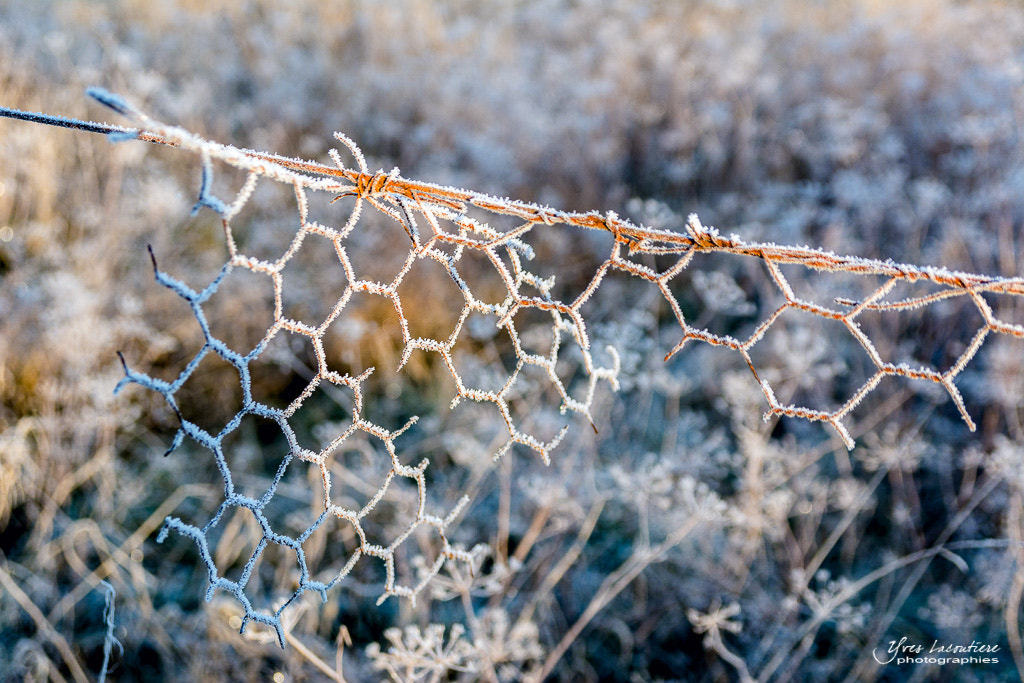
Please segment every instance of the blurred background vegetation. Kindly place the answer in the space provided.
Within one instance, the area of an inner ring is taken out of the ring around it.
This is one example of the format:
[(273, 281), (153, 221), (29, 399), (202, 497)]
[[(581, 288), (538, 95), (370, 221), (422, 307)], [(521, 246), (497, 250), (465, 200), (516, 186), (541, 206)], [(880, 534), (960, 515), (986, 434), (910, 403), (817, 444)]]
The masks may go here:
[[(321, 604), (302, 604), (290, 631), (305, 645), (281, 650), (264, 632), (237, 635), (237, 605), (222, 596), (204, 604), (206, 575), (189, 540), (154, 540), (165, 515), (201, 520), (216, 506), (220, 485), (207, 453), (186, 448), (161, 458), (177, 425), (159, 397), (137, 389), (111, 394), (122, 374), (116, 351), (156, 376), (172, 377), (202, 342), (187, 307), (153, 282), (146, 244), (169, 272), (197, 287), (209, 282), (226, 257), (218, 225), (204, 214), (188, 218), (198, 185), (196, 160), (171, 150), (0, 120), (0, 673), (12, 680), (77, 680), (99, 674), (104, 639), (102, 578), (117, 589), (115, 679), (316, 680), (344, 649), (344, 676), (357, 680), (383, 676), (388, 628), (447, 624), (446, 640), (467, 629), (451, 679), (536, 674), (562, 642), (555, 680), (902, 679), (1004, 680), (1024, 670), (1020, 637), (1024, 519), (1024, 376), (1021, 343), (993, 338), (957, 381), (979, 430), (970, 434), (944, 394), (903, 382), (884, 383), (853, 415), (854, 452), (816, 424), (760, 421), (764, 400), (740, 357), (695, 346), (664, 363), (679, 331), (654, 289), (625, 280), (604, 285), (592, 312), (595, 349), (613, 342), (623, 357), (622, 390), (600, 394), (594, 412), (599, 434), (576, 422), (548, 468), (527, 451), (491, 461), (504, 424), (472, 405), (458, 416), (446, 409), (452, 393), (423, 356), (396, 376), (399, 337), (383, 307), (362, 306), (359, 321), (335, 340), (340, 363), (378, 369), (373, 419), (394, 429), (413, 413), (423, 417), (405, 443), (409, 463), (430, 456), (431, 485), (446, 506), (467, 491), (474, 499), (454, 534), (458, 542), (493, 546), (471, 593), (463, 576), (440, 582), (433, 600), (374, 606), (380, 574), (354, 575)], [(240, 1), (0, 1), (0, 105), (94, 119), (109, 115), (82, 93), (93, 84), (124, 95), (155, 116), (224, 143), (322, 160), (336, 129), (357, 140), (374, 168), (400, 166), (403, 175), (578, 210), (611, 210), (654, 227), (681, 228), (686, 213), (746, 238), (997, 275), (1020, 276), (1024, 183), (1020, 135), (1024, 101), (1024, 9), (1019, 2), (946, 0), (482, 1)], [(790, 399), (836, 406), (861, 384), (870, 365), (858, 345), (840, 330), (795, 315), (759, 345), (760, 357)], [(718, 332), (747, 330), (779, 303), (759, 263), (698, 257), (678, 285), (688, 319)], [(864, 321), (884, 356), (946, 368), (981, 325), (974, 307), (945, 302), (911, 315)], [(912, 642), (998, 643), (1000, 664), (939, 668), (878, 666), (870, 652), (906, 635)], [(552, 233), (539, 239), (538, 260), (570, 292), (606, 257), (607, 242)], [(270, 249), (296, 227), (294, 201), (273, 192), (255, 197), (243, 223), (249, 246)], [(225, 335), (249, 342), (262, 334), (267, 292), (240, 283), (211, 313)], [(189, 411), (215, 422), (233, 414), (238, 389), (213, 367), (187, 392)], [(271, 475), (280, 444), (255, 430), (238, 443), (239, 470), (257, 487)], [(266, 395), (287, 396), (309, 359), (284, 347), (258, 381)], [(243, 560), (254, 531), (239, 522), (226, 527), (215, 552), (224, 567)], [(794, 271), (793, 284), (820, 297), (851, 294), (858, 282)], [(294, 305), (315, 308), (332, 289), (313, 256)], [(352, 238), (362, 258), (386, 264), (388, 241), (367, 231)], [(417, 291), (416, 309), (452, 316), (450, 290)], [(476, 340), (479, 365), (500, 362), (501, 345), (484, 335)], [(346, 462), (354, 481), (373, 475), (372, 448)], [(1004, 319), (1024, 323), (1020, 302), (992, 302)], [(323, 418), (313, 405), (306, 428), (314, 437)], [(535, 427), (551, 423), (538, 393)], [(301, 507), (305, 494), (298, 485), (285, 493)], [(672, 540), (655, 562), (644, 552)]]

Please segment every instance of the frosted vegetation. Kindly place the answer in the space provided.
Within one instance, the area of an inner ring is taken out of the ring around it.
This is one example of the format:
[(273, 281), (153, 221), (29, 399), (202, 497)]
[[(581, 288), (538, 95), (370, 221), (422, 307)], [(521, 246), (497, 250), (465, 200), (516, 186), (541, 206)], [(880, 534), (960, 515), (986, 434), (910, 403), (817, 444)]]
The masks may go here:
[[(459, 548), (487, 547), (441, 568), (414, 601), (398, 596), (377, 604), (391, 577), (381, 561), (359, 561), (322, 603), (312, 590), (283, 611), (280, 632), (255, 623), (238, 635), (245, 611), (228, 591), (207, 592), (208, 573), (188, 535), (156, 536), (168, 515), (201, 525), (217, 511), (225, 489), (210, 452), (187, 440), (165, 457), (183, 418), (215, 431), (232, 418), (241, 400), (237, 371), (211, 355), (179, 392), (180, 417), (154, 391), (113, 389), (125, 374), (116, 353), (153, 377), (171, 381), (203, 344), (202, 330), (183, 299), (154, 281), (147, 244), (164, 270), (195, 289), (207, 285), (231, 255), (212, 196), (230, 202), (246, 176), (215, 167), (202, 210), (189, 217), (199, 189), (200, 159), (180, 151), (0, 120), (0, 662), (12, 678), (86, 680), (101, 672), (113, 622), (112, 678), (267, 679), (280, 672), (291, 678), (512, 680), (548, 674), (556, 680), (873, 679), (912, 671), (882, 668), (870, 653), (894, 640), (1000, 644), (1000, 664), (955, 669), (964, 681), (1011, 677), (1024, 669), (1020, 632), (1024, 522), (1024, 349), (1019, 339), (992, 333), (954, 379), (969, 420), (939, 383), (886, 376), (843, 420), (854, 449), (825, 424), (776, 415), (765, 422), (766, 394), (738, 353), (694, 342), (665, 360), (681, 338), (675, 311), (652, 283), (620, 276), (603, 283), (587, 307), (587, 330), (598, 364), (618, 362), (618, 393), (601, 381), (586, 411), (559, 413), (562, 396), (541, 378), (525, 378), (508, 410), (523, 432), (561, 441), (550, 453), (509, 441), (509, 425), (488, 401), (451, 403), (459, 388), (436, 353), (409, 350), (394, 309), (385, 297), (358, 296), (345, 322), (323, 336), (327, 362), (354, 376), (374, 366), (361, 386), (369, 419), (393, 431), (403, 465), (431, 461), (412, 486), (397, 487), (365, 521), (366, 533), (381, 541), (402, 535), (425, 485), (431, 514), (459, 510), (444, 533)], [(894, 10), (873, 2), (439, 2), (156, 3), (0, 2), (0, 104), (94, 119), (114, 116), (82, 95), (88, 85), (126, 94), (148, 112), (224, 143), (324, 161), (337, 129), (359, 142), (369, 168), (577, 211), (615, 212), (636, 224), (685, 232), (689, 212), (739, 238), (1006, 277), (1019, 276), (1024, 193), (1018, 120), (1024, 110), (1024, 11), (1017, 3), (907, 0)], [(779, 403), (835, 412), (877, 372), (870, 349), (894, 363), (947, 370), (963, 357), (985, 321), (984, 306), (960, 296), (909, 311), (864, 313), (868, 349), (837, 322), (788, 310), (750, 353)], [(742, 340), (785, 301), (775, 276), (757, 259), (699, 253), (670, 288), (690, 326)], [(609, 256), (610, 235), (561, 228), (532, 233), (533, 268), (556, 277), (552, 296), (572, 298)], [(274, 321), (273, 287), (243, 273), (224, 284), (205, 309), (214, 333), (236, 349), (251, 349)], [(259, 186), (231, 222), (244, 251), (268, 259), (290, 241), (299, 221), (294, 190)], [(323, 320), (348, 282), (331, 249), (299, 249), (282, 304), (289, 317)], [(358, 509), (391, 467), (387, 441), (362, 430), (335, 457), (333, 500)], [(440, 270), (401, 292), (412, 338), (444, 338), (463, 311), (460, 283)], [(320, 359), (295, 335), (281, 334), (267, 349), (252, 391), (285, 407), (307, 387)], [(232, 434), (228, 458), (239, 491), (265, 491), (289, 447), (280, 430), (256, 422)], [(510, 340), (495, 332), (496, 313), (467, 319), (455, 363), (494, 393), (516, 362)], [(414, 235), (369, 214), (345, 244), (352, 262), (378, 280), (400, 267)], [(275, 524), (299, 531), (324, 510), (319, 469), (290, 469), (276, 490)], [(208, 535), (210, 556), (229, 579), (238, 579), (262, 534), (246, 509), (235, 509)], [(796, 295), (824, 306), (869, 296), (885, 279), (780, 267)], [(293, 424), (299, 442), (327, 445), (355, 419), (351, 391), (308, 399)], [(292, 592), (299, 578), (294, 555), (277, 548), (258, 564), (247, 590), (265, 606)], [(340, 522), (304, 546), (306, 559), (328, 576), (344, 567), (360, 541)], [(438, 551), (436, 535), (410, 536), (396, 558), (400, 584), (416, 584)], [(550, 345), (550, 317), (516, 321), (524, 348)], [(1008, 324), (1024, 324), (1021, 298), (985, 294), (984, 303)], [(306, 207), (315, 220), (341, 228), (352, 200)], [(500, 300), (501, 285), (467, 262), (480, 301)], [(937, 288), (921, 282), (896, 285), (890, 300), (930, 297)], [(105, 579), (116, 592), (114, 621), (107, 618)], [(648, 254), (642, 266), (664, 270), (673, 259)], [(570, 370), (566, 387), (587, 386)]]

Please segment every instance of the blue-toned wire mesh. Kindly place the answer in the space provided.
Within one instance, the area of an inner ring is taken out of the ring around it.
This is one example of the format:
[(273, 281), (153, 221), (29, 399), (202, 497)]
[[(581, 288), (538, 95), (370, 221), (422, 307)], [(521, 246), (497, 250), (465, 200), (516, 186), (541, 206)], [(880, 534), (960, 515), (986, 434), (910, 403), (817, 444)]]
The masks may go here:
[[(316, 328), (282, 316), (279, 295), (274, 324), (256, 347), (242, 355), (213, 334), (204, 307), (236, 267), (264, 273), (280, 288), (279, 268), (295, 250), (290, 248), (275, 265), (237, 254), (223, 266), (215, 279), (199, 291), (159, 269), (153, 258), (156, 281), (179, 296), (190, 307), (202, 333), (204, 344), (173, 380), (168, 382), (128, 368), (119, 388), (131, 382), (161, 394), (181, 422), (168, 453), (177, 450), (187, 438), (210, 453), (223, 482), (224, 498), (209, 521), (199, 526), (174, 517), (167, 520), (157, 540), (163, 541), (171, 530), (193, 539), (209, 573), (208, 601), (218, 589), (234, 594), (246, 612), (243, 622), (254, 621), (273, 626), (282, 640), (280, 614), (305, 591), (314, 591), (326, 599), (326, 592), (350, 573), (361, 556), (375, 557), (384, 563), (387, 576), (383, 594), (414, 597), (446, 560), (473, 562), (479, 550), (467, 552), (451, 545), (445, 530), (466, 502), (465, 498), (444, 518), (427, 512), (425, 460), (414, 466), (402, 464), (395, 441), (414, 421), (392, 431), (363, 419), (361, 386), (370, 372), (355, 377), (329, 369), (322, 338), (328, 326), (342, 313), (349, 290), (343, 292), (331, 316)], [(274, 407), (253, 397), (252, 370), (276, 335), (287, 331), (308, 337), (314, 348), (319, 364), (318, 372), (296, 399), (285, 408)], [(248, 414), (276, 422), (287, 443), (287, 449), (267, 489), (258, 496), (245, 495), (237, 489), (224, 443)], [(242, 393), (242, 406), (219, 431), (211, 432), (183, 416), (176, 396), (199, 370), (203, 360), (213, 353), (237, 369)], [(369, 497), (362, 508), (343, 507), (332, 502), (330, 459), (359, 430), (381, 442), (391, 462), (376, 495)], [(356, 399), (351, 425), (318, 453), (301, 446), (290, 423), (321, 381), (351, 389)], [(318, 468), (324, 491), (323, 511), (298, 536), (276, 532), (266, 512), (287, 469), (295, 467)], [(299, 572), (296, 589), (276, 610), (260, 609), (246, 592), (255, 567), (270, 543), (293, 551)], [(387, 545), (371, 542), (362, 528), (362, 521), (397, 477), (414, 481), (419, 498), (416, 515), (408, 527)], [(236, 580), (228, 579), (217, 566), (207, 537), (235, 509), (246, 509), (260, 528), (261, 538)], [(328, 582), (313, 579), (303, 545), (331, 516), (350, 522), (359, 538), (359, 546), (349, 560)], [(440, 542), (439, 551), (424, 579), (414, 586), (400, 585), (396, 579), (394, 550), (420, 526), (433, 527)], [(350, 288), (376, 291), (386, 298), (396, 297), (397, 282), (386, 284), (358, 280), (353, 270)], [(546, 455), (559, 439), (544, 443), (512, 427), (509, 443), (518, 442), (530, 445)], [(224, 214), (227, 207), (206, 192), (200, 204)], [(504, 403), (508, 390), (501, 395), (462, 387), (464, 395), (491, 394), (494, 401)], [(306, 225), (300, 230), (292, 247), (320, 226)], [(337, 245), (344, 244), (341, 235), (333, 235)], [(418, 339), (421, 346), (431, 341)]]
[[(193, 213), (208, 209), (220, 216), (230, 255), (214, 279), (199, 290), (161, 270), (151, 249), (155, 279), (189, 306), (202, 334), (202, 345), (172, 380), (164, 380), (134, 369), (123, 359), (126, 375), (116, 390), (133, 383), (161, 394), (180, 423), (167, 454), (175, 452), (188, 440), (210, 454), (223, 485), (223, 499), (208, 521), (196, 523), (168, 517), (157, 540), (163, 542), (172, 530), (194, 541), (209, 576), (208, 602), (219, 589), (234, 595), (244, 610), (242, 630), (250, 620), (273, 627), (283, 645), (282, 613), (308, 590), (327, 600), (327, 591), (351, 574), (360, 561), (380, 561), (385, 577), (381, 600), (392, 595), (414, 598), (449, 560), (473, 565), (485, 550), (481, 545), (469, 550), (454, 546), (447, 537), (448, 527), (469, 501), (464, 497), (442, 516), (429, 510), (425, 472), (428, 460), (409, 466), (395, 441), (417, 420), (412, 418), (395, 430), (371, 422), (364, 409), (364, 384), (374, 371), (371, 367), (355, 375), (332, 369), (323, 338), (330, 328), (346, 321), (355, 292), (377, 297), (396, 312), (403, 339), (403, 366), (415, 349), (439, 353), (457, 385), (453, 407), (463, 398), (494, 405), (507, 428), (507, 442), (495, 452), (480, 455), (498, 457), (516, 443), (538, 452), (546, 462), (566, 428), (543, 440), (518, 427), (510, 406), (529, 367), (539, 371), (559, 395), (563, 410), (587, 414), (598, 380), (614, 382), (616, 369), (595, 367), (578, 331), (554, 306), (549, 283), (528, 272), (522, 263), (533, 255), (527, 245), (513, 237), (487, 247), (489, 261), (503, 282), (510, 283), (518, 295), (490, 304), (474, 297), (458, 266), (473, 230), (492, 241), (497, 235), (487, 226), (452, 212), (431, 214), (435, 235), (421, 242), (419, 226), (407, 207), (401, 217), (369, 198), (386, 216), (400, 221), (408, 236), (407, 246), (389, 245), (409, 252), (394, 278), (386, 282), (364, 277), (349, 255), (349, 241), (359, 222), (360, 203), (369, 188), (357, 187), (346, 191), (358, 197), (347, 224), (339, 230), (308, 219), (308, 191), (347, 192), (336, 183), (320, 188), (293, 183), (301, 219), (299, 229), (281, 253), (268, 260), (245, 254), (237, 247), (231, 222), (260, 182), (279, 180), (254, 171), (230, 204), (212, 193), (214, 168), (210, 155), (202, 154), (202, 180), (199, 199)], [(213, 297), (239, 269), (269, 280), (274, 290), (273, 321), (254, 348), (242, 354), (214, 333), (206, 311)], [(284, 268), (307, 240), (320, 240), (316, 247), (333, 251), (346, 282), (325, 318), (313, 324), (287, 317), (284, 302)], [(438, 262), (462, 294), (461, 314), (443, 339), (412, 337), (399, 290), (416, 261)], [(454, 348), (473, 314), (486, 315), (491, 325), (506, 329), (517, 359), (496, 388), (477, 388), (457, 370)], [(276, 407), (254, 395), (253, 372), (263, 362), (277, 336), (302, 337), (312, 349), (317, 365), (302, 391), (284, 407)], [(268, 486), (256, 494), (247, 494), (236, 484), (237, 466), (233, 472), (229, 441), (250, 416), (275, 423), (287, 445)], [(183, 388), (198, 377), (209, 357), (217, 357), (235, 369), (241, 391), (241, 406), (220, 429), (212, 429), (188, 418), (181, 404)], [(357, 505), (340, 504), (333, 495), (332, 461), (360, 436), (377, 442), (377, 455), (387, 461), (375, 490)], [(322, 384), (351, 392), (351, 418), (347, 427), (340, 427), (324, 447), (313, 451), (300, 442), (293, 424), (306, 403)], [(323, 497), (319, 512), (297, 533), (282, 533), (268, 511), (287, 473), (294, 468), (312, 468), (319, 479)], [(350, 525), (357, 544), (348, 560), (322, 581), (307, 563), (306, 542), (334, 518)], [(226, 519), (244, 510), (258, 527), (259, 540), (236, 577), (228, 578), (228, 568), (219, 566), (210, 536), (226, 525)], [(405, 480), (416, 488), (415, 510), (408, 524), (390, 526), (395, 536), (382, 543), (363, 528), (367, 517), (398, 480)], [(297, 571), (292, 592), (269, 604), (259, 604), (253, 589), (256, 568), (271, 545), (293, 555)], [(416, 582), (400, 583), (395, 551), (421, 528), (434, 531), (436, 555), (419, 563)], [(521, 344), (513, 311), (526, 306), (543, 312), (550, 328), (544, 353), (529, 353)], [(574, 346), (586, 377), (581, 397), (573, 398), (565, 381), (566, 346)], [(445, 218), (453, 228), (448, 231), (439, 228)], [(531, 297), (519, 293), (520, 288), (532, 288)]]

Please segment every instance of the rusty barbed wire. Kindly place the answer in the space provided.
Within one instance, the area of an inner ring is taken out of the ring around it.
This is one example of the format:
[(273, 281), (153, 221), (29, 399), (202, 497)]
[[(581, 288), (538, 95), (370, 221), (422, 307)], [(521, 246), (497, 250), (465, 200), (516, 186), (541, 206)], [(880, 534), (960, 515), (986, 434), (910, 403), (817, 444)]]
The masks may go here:
[[(357, 169), (346, 168), (334, 149), (331, 154), (337, 167), (211, 143), (182, 130), (160, 124), (122, 102), (113, 107), (140, 125), (140, 135), (151, 141), (197, 151), (243, 169), (312, 190), (327, 190), (364, 199), (397, 221), (415, 229), (411, 216), (417, 212), (429, 222), (436, 240), (489, 252), (500, 246), (522, 244), (517, 241), (538, 225), (562, 225), (610, 232), (614, 237), (614, 249), (583, 292), (571, 303), (520, 295), (515, 277), (499, 267), (510, 296), (499, 325), (505, 325), (520, 307), (534, 307), (564, 315), (580, 349), (589, 350), (590, 342), (580, 310), (610, 270), (619, 270), (657, 285), (673, 312), (682, 332), (681, 340), (665, 357), (670, 359), (692, 340), (733, 349), (743, 357), (757, 381), (769, 406), (764, 419), (779, 415), (824, 422), (834, 428), (849, 449), (855, 444), (842, 420), (888, 375), (932, 382), (942, 387), (950, 396), (967, 426), (973, 431), (976, 427), (954, 382), (991, 332), (1024, 339), (1024, 327), (998, 319), (982, 293), (1024, 296), (1024, 277), (1003, 278), (837, 254), (819, 249), (745, 241), (734, 235), (726, 237), (691, 214), (684, 233), (636, 225), (612, 212), (571, 212), (466, 190), (402, 178), (397, 171), (370, 173), (357, 146), (344, 135), (336, 134), (357, 159)], [(749, 353), (783, 312), (792, 308), (841, 323), (869, 356), (876, 370), (844, 404), (831, 411), (780, 403), (771, 385), (758, 371)], [(786, 301), (744, 340), (692, 327), (667, 284), (688, 267), (695, 253), (724, 253), (761, 259)], [(953, 296), (969, 299), (985, 321), (961, 354), (946, 371), (886, 361), (856, 321), (864, 311), (898, 311), (922, 307)], [(815, 270), (887, 277), (886, 281), (863, 300), (836, 299), (834, 309), (798, 298), (778, 266), (792, 264)], [(459, 396), (499, 402), (496, 396), (466, 390), (450, 362), (450, 345), (405, 339), (407, 353), (416, 347), (441, 352), (459, 386)], [(523, 225), (503, 233), (465, 216), (469, 207), (520, 219)], [(894, 301), (884, 298), (900, 282), (912, 283), (926, 281), (944, 288), (940, 292)], [(678, 255), (677, 262), (660, 272), (628, 258), (637, 254)], [(439, 226), (438, 219), (446, 219), (467, 232), (479, 234), (482, 240), (448, 233)], [(584, 406), (573, 402), (561, 391), (568, 408), (585, 412)], [(359, 219), (357, 207), (343, 233)], [(547, 460), (547, 450), (526, 439)], [(588, 374), (594, 372), (589, 354), (585, 356)], [(515, 429), (503, 409), (515, 442)], [(419, 248), (418, 236), (410, 233)], [(346, 182), (334, 186), (335, 178)]]

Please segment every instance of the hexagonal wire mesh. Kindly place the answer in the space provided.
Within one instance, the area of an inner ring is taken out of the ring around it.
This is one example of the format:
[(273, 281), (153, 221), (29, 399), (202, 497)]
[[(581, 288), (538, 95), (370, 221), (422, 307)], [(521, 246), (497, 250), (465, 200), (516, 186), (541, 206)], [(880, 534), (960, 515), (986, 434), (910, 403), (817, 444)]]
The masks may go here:
[[(613, 270), (652, 283), (666, 300), (682, 334), (666, 361), (692, 340), (732, 350), (744, 359), (768, 403), (765, 420), (778, 415), (828, 423), (851, 449), (854, 441), (843, 419), (888, 376), (935, 384), (946, 390), (970, 429), (975, 427), (954, 381), (992, 333), (1024, 339), (1024, 327), (1001, 319), (982, 295), (1024, 296), (1024, 278), (1001, 278), (838, 255), (813, 248), (749, 242), (721, 235), (691, 216), (684, 232), (642, 227), (609, 213), (576, 213), (403, 178), (397, 171), (370, 173), (359, 147), (341, 133), (335, 135), (354, 156), (357, 168), (348, 168), (336, 150), (329, 150), (335, 167), (217, 144), (148, 117), (122, 99), (99, 89), (89, 94), (129, 119), (136, 128), (123, 128), (8, 111), (3, 114), (106, 133), (116, 140), (137, 139), (179, 147), (201, 157), (202, 183), (195, 211), (208, 207), (220, 217), (229, 256), (215, 280), (197, 291), (160, 270), (153, 259), (156, 280), (188, 303), (201, 328), (204, 344), (172, 381), (161, 380), (128, 368), (118, 389), (131, 382), (160, 393), (181, 421), (170, 450), (180, 446), (187, 437), (212, 453), (224, 485), (224, 499), (208, 522), (201, 527), (168, 517), (159, 540), (172, 530), (193, 539), (209, 572), (208, 600), (218, 588), (235, 595), (246, 612), (242, 623), (257, 621), (273, 627), (283, 645), (281, 613), (307, 590), (321, 595), (347, 576), (364, 555), (380, 559), (387, 573), (381, 600), (393, 595), (414, 598), (448, 561), (474, 564), (482, 548), (467, 550), (450, 544), (445, 531), (469, 501), (464, 497), (444, 517), (427, 511), (427, 459), (414, 466), (403, 464), (395, 442), (416, 419), (392, 431), (365, 417), (363, 386), (373, 369), (354, 375), (329, 368), (324, 334), (349, 311), (354, 295), (372, 295), (394, 310), (401, 335), (401, 368), (416, 350), (436, 354), (456, 385), (453, 407), (463, 399), (492, 404), (507, 428), (507, 438), (495, 458), (517, 443), (535, 451), (546, 463), (566, 429), (545, 440), (521, 427), (510, 406), (524, 375), (539, 376), (560, 399), (560, 409), (588, 416), (599, 380), (617, 387), (618, 355), (609, 347), (607, 367), (596, 365), (582, 309)], [(871, 366), (865, 381), (841, 404), (830, 410), (782, 402), (750, 352), (788, 311), (799, 311), (840, 326), (865, 350)], [(742, 338), (692, 326), (670, 285), (699, 255), (712, 253), (759, 258), (782, 298), (781, 303)], [(882, 356), (858, 321), (866, 312), (902, 312), (951, 299), (966, 300), (979, 311), (980, 325), (946, 369), (895, 362)], [(542, 278), (527, 267), (534, 254), (528, 239), (532, 231), (569, 227), (609, 232), (614, 238), (610, 252), (573, 300), (560, 300), (553, 294), (554, 278)], [(203, 308), (231, 272), (240, 269), (269, 280), (273, 290), (273, 318), (258, 344), (243, 355), (213, 334)], [(232, 222), (261, 182), (281, 183), (294, 189), (300, 226), (283, 252), (271, 259), (244, 254), (236, 242)], [(345, 283), (333, 302), (324, 302), (325, 317), (306, 322), (286, 315), (284, 269), (307, 241), (319, 238), (331, 244)], [(277, 423), (289, 446), (268, 487), (258, 498), (237, 490), (224, 443), (248, 415)], [(253, 396), (251, 366), (280, 334), (308, 340), (317, 364), (306, 384), (284, 407), (273, 407)], [(435, 261), (461, 294), (460, 311), (444, 337), (413, 336), (400, 289), (414, 267)], [(211, 353), (238, 371), (242, 407), (216, 432), (184, 417), (176, 395)], [(390, 460), (380, 482), (361, 507), (343, 506), (332, 498), (331, 458), (358, 434), (380, 443)], [(295, 536), (274, 529), (266, 512), (284, 475), (296, 460), (315, 468), (323, 487), (322, 512)], [(409, 241), (388, 246), (405, 257), (389, 280), (368, 271), (350, 255), (347, 240), (360, 226), (364, 202), (403, 227)], [(350, 419), (316, 451), (301, 445), (291, 421), (321, 385), (351, 392)], [(274, 610), (255, 606), (247, 589), (254, 567), (270, 544), (293, 552), (300, 572), (293, 593)], [(235, 580), (227, 578), (211, 553), (208, 536), (229, 511), (248, 510), (262, 535)], [(454, 348), (477, 325), (491, 325), (507, 334), (516, 358), (506, 367), (487, 367), (488, 379), (462, 376)], [(829, 307), (797, 295), (782, 266), (877, 278), (881, 282), (858, 300), (837, 296)], [(332, 519), (352, 525), (358, 547), (329, 581), (317, 580), (307, 565), (304, 544)], [(372, 542), (364, 521), (398, 479), (416, 487), (415, 515), (388, 544)], [(435, 558), (423, 564), (417, 582), (403, 585), (396, 577), (395, 552), (419, 528), (432, 529), (440, 543)], [(309, 205), (312, 192), (355, 199), (345, 224), (333, 228), (310, 218)], [(214, 160), (246, 172), (247, 180), (229, 202), (212, 192)], [(574, 349), (586, 380), (574, 394), (558, 366), (565, 344)], [(540, 345), (523, 343), (523, 313), (550, 326)], [(466, 270), (479, 277), (479, 268), (462, 268), (471, 258), (489, 268), (489, 293), (478, 298)], [(470, 210), (515, 221), (511, 228), (501, 229), (469, 215)], [(903, 284), (928, 283), (929, 292), (888, 299)], [(668, 267), (652, 268), (653, 255)]]

